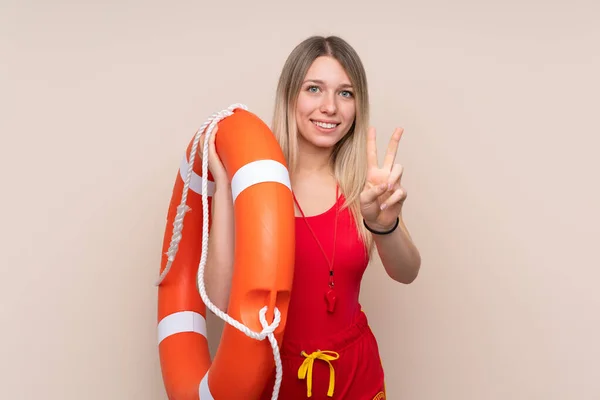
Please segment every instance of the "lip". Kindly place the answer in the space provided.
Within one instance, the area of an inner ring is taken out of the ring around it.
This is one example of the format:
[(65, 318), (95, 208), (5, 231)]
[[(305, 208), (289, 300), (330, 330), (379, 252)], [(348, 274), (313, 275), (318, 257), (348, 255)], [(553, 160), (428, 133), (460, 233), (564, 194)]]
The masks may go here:
[(318, 122), (323, 123), (334, 124), (339, 125), (340, 123), (341, 122), (333, 121), (323, 120), (311, 119), (311, 122)]
[[(318, 120), (310, 120), (312, 125), (319, 131), (325, 133), (330, 133), (335, 131), (340, 124), (341, 123), (335, 122), (330, 122)], [(325, 128), (318, 125), (314, 122), (317, 122), (334, 124), (336, 125), (332, 128)]]

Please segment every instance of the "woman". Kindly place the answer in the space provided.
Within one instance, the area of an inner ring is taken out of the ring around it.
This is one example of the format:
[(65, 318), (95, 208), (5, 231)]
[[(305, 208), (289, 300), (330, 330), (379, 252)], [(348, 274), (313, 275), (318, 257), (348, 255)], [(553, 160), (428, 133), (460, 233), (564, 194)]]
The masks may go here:
[[(304, 40), (294, 49), (285, 63), (278, 85), (272, 129), (287, 159), (296, 207), (296, 255), (294, 279), (282, 349), (283, 379), (279, 397), (284, 400), (307, 399), (385, 399), (384, 375), (377, 344), (359, 304), (360, 283), (373, 251), (377, 250), (387, 274), (396, 281), (408, 284), (416, 278), (420, 267), (420, 256), (402, 220), (401, 211), (407, 194), (401, 185), (402, 167), (394, 161), (403, 130), (394, 130), (382, 167), (378, 164), (374, 129), (368, 128), (369, 108), (366, 76), (362, 63), (353, 48), (339, 37), (314, 37)], [(232, 204), (230, 183), (216, 153), (211, 135), (209, 166), (215, 181), (213, 220), (205, 276), (207, 291), (214, 304), (224, 311), (227, 307), (233, 266), (233, 208), (221, 205)], [(263, 399), (271, 399), (272, 385), (272, 381), (265, 388)]]

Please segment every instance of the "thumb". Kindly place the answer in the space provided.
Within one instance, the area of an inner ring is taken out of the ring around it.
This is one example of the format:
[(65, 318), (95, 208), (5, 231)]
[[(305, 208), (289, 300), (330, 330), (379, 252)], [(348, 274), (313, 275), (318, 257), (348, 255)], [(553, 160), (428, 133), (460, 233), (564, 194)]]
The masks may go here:
[(387, 188), (387, 184), (382, 184), (378, 185), (375, 185), (365, 189), (360, 196), (361, 203), (365, 205), (369, 205), (375, 202), (380, 195), (384, 193)]
[(204, 143), (206, 135), (205, 136), (206, 131), (205, 131), (201, 133), (198, 143), (197, 151), (196, 151), (199, 158), (202, 159), (204, 150)]

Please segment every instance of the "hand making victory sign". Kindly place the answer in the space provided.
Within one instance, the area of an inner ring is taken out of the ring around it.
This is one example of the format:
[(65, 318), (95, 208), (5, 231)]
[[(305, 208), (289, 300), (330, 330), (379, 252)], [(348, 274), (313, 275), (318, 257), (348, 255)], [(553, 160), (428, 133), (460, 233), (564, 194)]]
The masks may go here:
[(386, 231), (394, 227), (398, 218), (404, 201), (407, 195), (401, 184), (403, 169), (402, 165), (395, 163), (398, 146), (404, 130), (400, 128), (396, 128), (393, 133), (385, 155), (382, 167), (379, 167), (377, 154), (375, 129), (371, 127), (368, 131), (367, 140), (367, 173), (365, 186), (360, 196), (361, 212), (365, 223), (372, 229), (379, 231)]

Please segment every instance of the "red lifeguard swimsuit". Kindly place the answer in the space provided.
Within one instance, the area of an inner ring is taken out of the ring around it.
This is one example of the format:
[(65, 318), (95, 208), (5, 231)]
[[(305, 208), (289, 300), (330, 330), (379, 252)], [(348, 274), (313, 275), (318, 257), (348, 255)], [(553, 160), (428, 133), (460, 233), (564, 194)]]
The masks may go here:
[[(320, 215), (296, 218), (296, 241), (294, 278), (285, 333), (281, 350), (283, 377), (279, 399), (284, 400), (310, 399), (379, 400), (385, 399), (384, 376), (377, 343), (368, 325), (367, 319), (359, 304), (360, 284), (368, 263), (367, 249), (360, 239), (350, 209), (341, 209), (345, 199), (340, 195), (335, 205)], [(329, 288), (329, 264), (309, 228), (307, 221), (330, 261), (333, 254), (336, 211), (339, 207), (334, 261), (334, 287), (336, 298), (335, 312), (328, 312), (325, 294)], [(274, 376), (266, 386), (261, 400), (271, 399)]]

